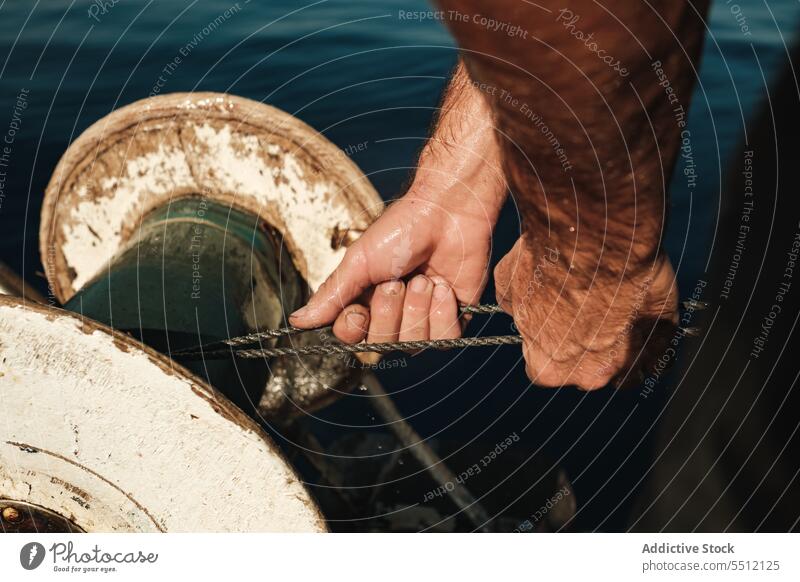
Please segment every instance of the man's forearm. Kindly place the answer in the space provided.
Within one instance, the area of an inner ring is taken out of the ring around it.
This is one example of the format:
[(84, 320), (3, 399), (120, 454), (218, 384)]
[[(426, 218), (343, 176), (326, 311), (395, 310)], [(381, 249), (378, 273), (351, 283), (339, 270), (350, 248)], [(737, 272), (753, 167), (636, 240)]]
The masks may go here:
[(477, 216), (484, 216), (494, 225), (508, 190), (502, 168), (500, 147), (495, 135), (493, 116), (485, 95), (473, 84), (462, 63), (459, 63), (447, 88), (430, 138), (421, 152), (411, 193), (441, 202), (454, 203), (473, 212)]
[(438, 0), (459, 43), (471, 75), (491, 99), (503, 137), (502, 148), (509, 186), (522, 212), (525, 240), (534, 247), (558, 245), (563, 265), (572, 267), (571, 276), (588, 278), (646, 264), (658, 253), (667, 204), (666, 188), (686, 115), (703, 28), (701, 17), (707, 2), (672, 1), (611, 3), (606, 8), (592, 0), (522, 2), (518, 0)]

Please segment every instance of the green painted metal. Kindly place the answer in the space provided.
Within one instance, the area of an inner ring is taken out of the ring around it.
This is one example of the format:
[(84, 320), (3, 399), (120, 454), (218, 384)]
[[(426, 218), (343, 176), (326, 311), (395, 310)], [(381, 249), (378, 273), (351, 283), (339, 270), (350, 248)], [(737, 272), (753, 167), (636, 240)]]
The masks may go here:
[[(174, 350), (285, 325), (284, 310), (288, 313), (300, 306), (308, 293), (278, 235), (256, 216), (220, 205), (201, 196), (173, 200), (169, 205), (155, 210), (143, 218), (138, 229), (121, 251), (96, 278), (79, 291), (66, 305), (67, 309), (131, 334), (157, 350), (169, 355)], [(262, 360), (245, 363), (232, 358), (228, 360), (186, 363), (191, 370), (217, 388), (246, 411), (253, 412), (268, 377), (268, 363)]]

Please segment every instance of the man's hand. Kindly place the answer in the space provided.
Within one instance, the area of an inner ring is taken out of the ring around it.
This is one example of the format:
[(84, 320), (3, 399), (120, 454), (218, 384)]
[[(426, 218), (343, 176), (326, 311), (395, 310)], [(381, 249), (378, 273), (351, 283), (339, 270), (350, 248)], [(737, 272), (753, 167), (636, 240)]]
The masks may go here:
[[(703, 35), (706, 0), (602, 3), (591, 0), (520, 2), (516, 0), (436, 0), (442, 10), (468, 16), (447, 21), (462, 50), (471, 77), (487, 90), (501, 140), (504, 170), (522, 220), (522, 240), (495, 272), (499, 301), (512, 313), (525, 341), (524, 353), (531, 381), (548, 386), (571, 384), (587, 389), (600, 387), (612, 378), (635, 382), (642, 367), (632, 366), (660, 356), (676, 319), (675, 279), (661, 247), (669, 204), (668, 186), (679, 145), (691, 142), (686, 116)], [(494, 22), (520, 34), (500, 34), (484, 24)], [(638, 354), (646, 338), (646, 351)]]
[(290, 316), (290, 323), (303, 329), (333, 323), (334, 334), (345, 343), (356, 343), (366, 338), (370, 342), (383, 342), (454, 338), (462, 335), (458, 304), (477, 304), (488, 279), (491, 235), (506, 194), (499, 149), (495, 139), (491, 113), (483, 96), (471, 84), (463, 68), (458, 67), (444, 101), (436, 130), (422, 152), (413, 184), (406, 195), (394, 204), (349, 248), (341, 264), (304, 307)]
[[(471, 304), (477, 302), (487, 281), (492, 225), (485, 213), (464, 209), (458, 204), (437, 204), (411, 191), (387, 210), (348, 251), (340, 266), (321, 287), (306, 307), (291, 316), (291, 324), (301, 327), (313, 327), (335, 321), (333, 331), (342, 342), (355, 343), (367, 337), (369, 342), (383, 342), (454, 338), (461, 336), (458, 303)], [(360, 297), (364, 304), (355, 303)]]
[(536, 385), (554, 387), (571, 384), (591, 391), (613, 382), (618, 386), (634, 386), (640, 384), (646, 371), (652, 369), (671, 338), (678, 320), (677, 307), (677, 290), (674, 273), (666, 255), (659, 255), (653, 263), (639, 265), (620, 263), (615, 278), (596, 272), (585, 286), (585, 273), (574, 273), (558, 249), (548, 246), (537, 250), (522, 236), (511, 251), (497, 266), (495, 272), (498, 300), (505, 311), (512, 315), (523, 339), (523, 352), (528, 376)]

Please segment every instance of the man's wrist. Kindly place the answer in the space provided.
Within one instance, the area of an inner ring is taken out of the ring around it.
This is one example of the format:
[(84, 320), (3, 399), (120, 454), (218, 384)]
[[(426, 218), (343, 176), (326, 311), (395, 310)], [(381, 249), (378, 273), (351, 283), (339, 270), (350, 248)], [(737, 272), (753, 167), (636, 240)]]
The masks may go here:
[[(440, 180), (435, 174), (442, 170), (438, 170), (425, 177), (425, 172), (418, 172), (417, 176), (406, 194), (405, 198), (412, 200), (420, 200), (452, 213), (469, 216), (474, 219), (487, 221), (493, 228), (499, 217), (500, 212), (507, 196), (507, 189), (504, 182), (490, 179), (486, 176), (476, 176), (463, 179), (452, 179), (452, 176)], [(487, 167), (486, 172), (490, 171)]]
[[(637, 223), (633, 216), (621, 216), (592, 219), (585, 217), (571, 220), (550, 216), (548, 221), (528, 220), (522, 237), (525, 248), (533, 257), (548, 257), (539, 261), (549, 268), (548, 273), (554, 284), (562, 285), (568, 277), (572, 281), (569, 286), (583, 288), (609, 283), (617, 286), (621, 278), (636, 278), (639, 274), (649, 271), (661, 252), (661, 221), (653, 217)], [(599, 223), (605, 227), (596, 228), (580, 225), (594, 225)], [(614, 213), (609, 209), (609, 215)]]
[(449, 208), (496, 221), (507, 196), (508, 190), (502, 167), (501, 150), (495, 138), (493, 129), (488, 120), (474, 117), (456, 121), (451, 115), (446, 118), (451, 127), (439, 126), (421, 153), (418, 167), (409, 194)]
[(460, 63), (454, 74), (443, 101), (435, 130), (420, 154), (417, 171), (407, 196), (419, 198), (452, 210), (490, 221), (494, 226), (507, 195), (507, 187), (502, 165), (501, 149), (496, 139), (492, 112), (483, 95), (473, 85), (464, 67)]

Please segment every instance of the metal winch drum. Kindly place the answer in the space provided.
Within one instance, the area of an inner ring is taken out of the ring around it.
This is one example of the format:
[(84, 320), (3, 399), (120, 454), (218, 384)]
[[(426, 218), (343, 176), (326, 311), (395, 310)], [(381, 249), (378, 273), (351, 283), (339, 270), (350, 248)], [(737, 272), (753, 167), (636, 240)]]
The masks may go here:
[(125, 335), (73, 313), (44, 306), (23, 305), (19, 299), (0, 296), (0, 405), (4, 411), (0, 442), (0, 504), (3, 531), (101, 531), (124, 532), (193, 531), (323, 531), (325, 526), (313, 500), (270, 440), (257, 425), (218, 392), (169, 359)]
[[(187, 369), (168, 357), (175, 350), (283, 325), (287, 314), (304, 303), (340, 261), (347, 247), (382, 210), (381, 200), (369, 182), (343, 152), (296, 118), (266, 105), (230, 95), (197, 93), (161, 96), (134, 103), (97, 122), (69, 147), (53, 174), (45, 196), (40, 231), (40, 249), (49, 284), (66, 311), (0, 297), (0, 398), (6, 422), (0, 426), (0, 504), (2, 529), (16, 529), (5, 517), (24, 519), (28, 529), (95, 531), (320, 531), (325, 527), (312, 498), (269, 438), (247, 414), (281, 426), (326, 404), (358, 383), (357, 368), (338, 358), (198, 361)], [(312, 333), (276, 341), (304, 345), (324, 341)]]

